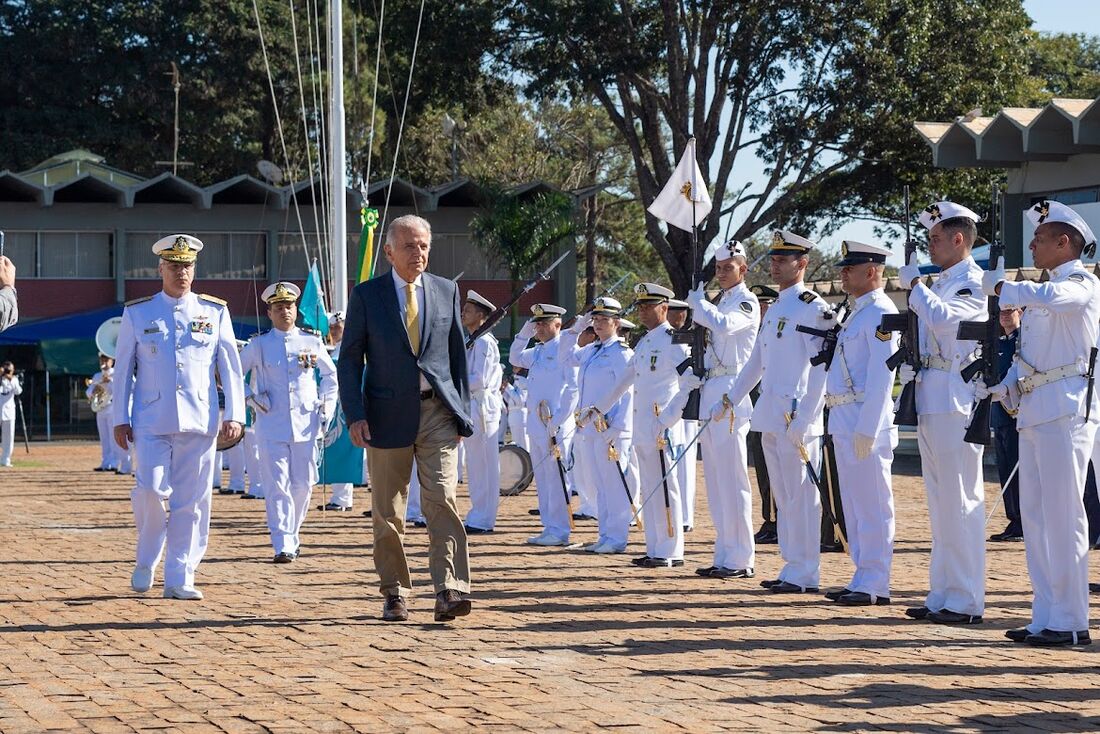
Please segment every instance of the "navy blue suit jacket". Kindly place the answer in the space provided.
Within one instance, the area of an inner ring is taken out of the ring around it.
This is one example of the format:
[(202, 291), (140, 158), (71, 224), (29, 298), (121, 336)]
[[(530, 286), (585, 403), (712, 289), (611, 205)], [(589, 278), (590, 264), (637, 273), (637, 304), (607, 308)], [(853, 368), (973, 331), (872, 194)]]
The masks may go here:
[(472, 435), (465, 343), (460, 315), (460, 299), (457, 285), (449, 280), (426, 273), (422, 274), (426, 302), (420, 316), (423, 324), (420, 355), (413, 354), (401, 314), (391, 273), (387, 272), (355, 287), (350, 295), (338, 366), (340, 397), (348, 425), (366, 418), (371, 435), (371, 445), (380, 448), (399, 448), (413, 445), (419, 428), (421, 371), (444, 405), (455, 415), (456, 433), (462, 436)]

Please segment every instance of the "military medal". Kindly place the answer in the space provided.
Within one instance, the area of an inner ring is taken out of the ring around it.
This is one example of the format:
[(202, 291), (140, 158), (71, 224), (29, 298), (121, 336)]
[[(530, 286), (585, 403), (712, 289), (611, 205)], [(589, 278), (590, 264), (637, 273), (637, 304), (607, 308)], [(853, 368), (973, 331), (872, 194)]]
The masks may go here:
[(781, 338), (783, 331), (788, 319), (786, 317), (782, 317), (778, 319), (777, 326), (777, 332), (776, 334), (777, 338)]
[(655, 373), (658, 359), (658, 354), (653, 354), (650, 358), (650, 371)]

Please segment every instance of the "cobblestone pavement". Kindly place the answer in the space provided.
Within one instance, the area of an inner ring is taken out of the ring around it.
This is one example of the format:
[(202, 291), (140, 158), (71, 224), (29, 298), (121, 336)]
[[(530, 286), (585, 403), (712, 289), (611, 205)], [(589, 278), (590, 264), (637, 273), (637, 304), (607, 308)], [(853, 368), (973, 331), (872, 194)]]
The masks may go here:
[[(756, 581), (699, 580), (693, 567), (709, 564), (711, 534), (703, 491), (684, 569), (637, 570), (622, 557), (600, 557), (522, 545), (535, 528), (533, 489), (504, 501), (497, 533), (471, 538), (475, 575), (474, 614), (453, 626), (432, 623), (424, 530), (412, 530), (407, 540), (418, 588), (407, 625), (382, 624), (369, 549), (369, 521), (358, 512), (308, 516), (302, 558), (288, 566), (272, 565), (261, 503), (215, 495), (211, 543), (197, 581), (207, 600), (184, 603), (129, 591), (134, 536), (128, 500), (129, 478), (92, 473), (97, 451), (90, 442), (33, 446), (0, 480), (0, 732), (64, 729), (173, 732), (523, 730), (708, 731), (712, 730), (941, 731), (1024, 728), (1051, 731), (1100, 730), (1100, 649), (1041, 651), (1005, 642), (1002, 630), (1025, 622), (1029, 598), (1022, 544), (990, 544), (987, 623), (957, 629), (907, 621), (902, 608), (922, 602), (929, 543), (922, 488), (911, 468), (895, 478), (899, 525), (892, 607), (841, 610), (817, 597), (774, 597), (756, 585), (780, 568), (775, 545), (760, 548)], [(823, 585), (842, 585), (851, 567), (843, 555), (824, 556)], [(580, 522), (577, 540), (589, 540), (595, 525)], [(370, 506), (366, 493), (357, 497), (357, 511)], [(1004, 527), (999, 509), (989, 529)]]

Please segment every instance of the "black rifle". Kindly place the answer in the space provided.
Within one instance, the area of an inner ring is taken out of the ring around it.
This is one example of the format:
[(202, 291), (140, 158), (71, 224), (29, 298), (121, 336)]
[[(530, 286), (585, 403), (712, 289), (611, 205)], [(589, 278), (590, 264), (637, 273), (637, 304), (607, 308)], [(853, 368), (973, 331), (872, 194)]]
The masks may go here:
[[(921, 366), (919, 347), (919, 329), (918, 318), (910, 306), (905, 313), (884, 315), (879, 328), (884, 332), (901, 332), (900, 348), (886, 360), (887, 367), (893, 372), (903, 363), (908, 363), (915, 373), (919, 373)], [(918, 422), (916, 408), (915, 379), (903, 386), (893, 424), (901, 426), (916, 426)], [(905, 263), (910, 262), (917, 250), (916, 242), (912, 239), (910, 229), (910, 210), (909, 187), (904, 187), (904, 224), (906, 240), (904, 251)]]
[[(980, 348), (979, 357), (961, 370), (962, 379), (968, 383), (980, 375), (988, 387), (998, 384), (999, 378), (997, 367), (998, 343), (1001, 335), (999, 297), (995, 294), (987, 297), (987, 321), (965, 321), (959, 323), (956, 338), (961, 341), (978, 341)], [(987, 396), (975, 406), (964, 436), (966, 442), (982, 445), (991, 445), (991, 396)], [(1002, 222), (997, 216), (1003, 212), (996, 183), (992, 191), (991, 224), (992, 228), (989, 257), (989, 270), (996, 270), (1003, 256), (1004, 246), (1000, 239), (1004, 234), (998, 230)]]
[(796, 331), (818, 337), (823, 340), (823, 345), (819, 353), (809, 360), (811, 366), (824, 365), (827, 372), (830, 368), (834, 358), (840, 330), (851, 312), (848, 305), (850, 299), (846, 296), (833, 312), (836, 322), (833, 326), (826, 330), (800, 325), (796, 326)]
[(572, 250), (568, 249), (552, 263), (516, 291), (508, 302), (491, 313), (484, 323), (480, 326), (468, 337), (465, 345), (466, 349), (471, 349), (479, 337), (492, 330), (495, 326), (522, 297), (537, 285), (539, 281), (548, 279), (551, 272), (570, 254)]

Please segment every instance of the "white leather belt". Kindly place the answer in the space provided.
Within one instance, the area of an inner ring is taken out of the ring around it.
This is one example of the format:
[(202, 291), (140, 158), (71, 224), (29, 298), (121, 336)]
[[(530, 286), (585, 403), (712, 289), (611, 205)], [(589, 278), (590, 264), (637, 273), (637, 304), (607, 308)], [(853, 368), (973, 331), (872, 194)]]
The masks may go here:
[(1084, 376), (1086, 368), (1082, 361), (1078, 361), (1070, 364), (1044, 371), (1038, 371), (1018, 379), (1017, 383), (1021, 392), (1027, 394), (1042, 386), (1073, 377)]
[(706, 378), (710, 379), (727, 376), (736, 375), (737, 369), (731, 366), (720, 366), (718, 367), (711, 368), (706, 371)]
[(859, 392), (850, 392), (835, 394), (826, 394), (825, 399), (825, 404), (827, 408), (832, 408), (853, 403), (863, 403), (865, 398), (865, 393), (861, 391)]
[(951, 372), (952, 366), (952, 362), (939, 355), (921, 355), (921, 366), (925, 369), (932, 369)]

